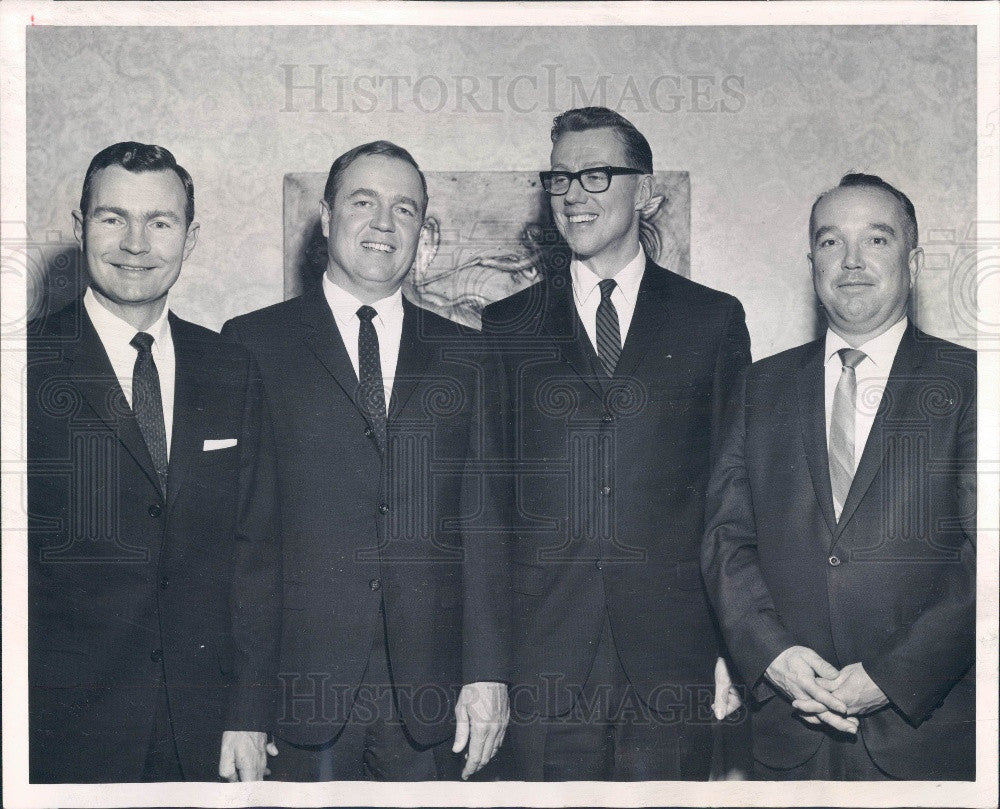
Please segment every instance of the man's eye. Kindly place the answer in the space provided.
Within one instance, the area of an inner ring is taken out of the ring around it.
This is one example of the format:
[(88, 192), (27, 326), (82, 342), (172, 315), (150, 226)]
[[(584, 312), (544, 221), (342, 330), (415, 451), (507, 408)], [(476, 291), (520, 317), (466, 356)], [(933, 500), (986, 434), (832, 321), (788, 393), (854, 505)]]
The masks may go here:
[(111, 216), (102, 217), (98, 220), (101, 224), (110, 225), (117, 225), (122, 223), (122, 221), (119, 217)]
[(405, 206), (397, 206), (397, 212), (402, 214), (408, 217), (412, 217), (415, 216), (415, 211)]
[(832, 247), (837, 243), (836, 239), (832, 238), (827, 238), (819, 241), (819, 247)]
[(583, 175), (583, 180), (590, 182), (594, 182), (603, 181), (604, 177), (603, 172), (595, 171), (593, 172), (588, 172)]
[(876, 245), (883, 246), (889, 243), (888, 242), (887, 238), (883, 236), (877, 236), (872, 238), (872, 242)]
[(151, 224), (154, 229), (166, 229), (170, 228), (170, 223), (165, 221), (155, 221), (151, 223)]
[(368, 207), (372, 204), (370, 200), (359, 199), (354, 202), (355, 207)]

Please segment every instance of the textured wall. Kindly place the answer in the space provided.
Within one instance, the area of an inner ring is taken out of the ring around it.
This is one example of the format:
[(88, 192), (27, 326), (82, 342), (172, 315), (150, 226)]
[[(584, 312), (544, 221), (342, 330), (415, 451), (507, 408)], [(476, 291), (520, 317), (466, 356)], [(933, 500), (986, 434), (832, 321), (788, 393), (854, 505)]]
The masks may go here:
[(756, 358), (812, 338), (817, 321), (805, 257), (807, 213), (813, 197), (849, 170), (870, 170), (901, 186), (915, 202), (930, 258), (917, 295), (916, 320), (931, 332), (969, 343), (972, 335), (955, 303), (966, 239), (975, 216), (975, 29), (958, 27), (558, 28), (33, 28), (28, 30), (28, 230), (36, 241), (69, 241), (84, 169), (94, 152), (117, 140), (136, 139), (169, 147), (195, 177), (201, 238), (171, 298), (177, 313), (215, 327), (234, 315), (282, 298), (282, 177), (290, 172), (327, 170), (334, 156), (361, 142), (387, 136), (410, 149), (425, 168), (433, 171), (534, 170), (547, 165), (549, 124), (555, 112), (590, 102), (614, 106), (647, 133), (659, 168), (690, 171), (692, 199), (691, 277), (737, 294), (747, 309)]

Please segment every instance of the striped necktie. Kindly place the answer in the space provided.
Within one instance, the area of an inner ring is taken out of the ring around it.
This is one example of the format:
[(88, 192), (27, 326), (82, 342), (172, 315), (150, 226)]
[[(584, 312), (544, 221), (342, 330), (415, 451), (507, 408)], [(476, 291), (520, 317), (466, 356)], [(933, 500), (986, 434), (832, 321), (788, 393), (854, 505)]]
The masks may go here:
[(601, 298), (596, 315), (596, 337), (598, 357), (605, 372), (608, 377), (613, 377), (615, 369), (621, 353), (620, 329), (617, 310), (611, 300), (611, 296), (616, 286), (616, 282), (611, 279), (603, 279), (599, 283)]

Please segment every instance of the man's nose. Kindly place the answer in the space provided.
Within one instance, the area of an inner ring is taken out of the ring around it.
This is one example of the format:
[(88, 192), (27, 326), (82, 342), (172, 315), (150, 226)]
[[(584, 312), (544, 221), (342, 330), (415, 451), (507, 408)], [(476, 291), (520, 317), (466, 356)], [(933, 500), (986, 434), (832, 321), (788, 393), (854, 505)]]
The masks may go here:
[(139, 223), (135, 223), (127, 225), (120, 244), (120, 249), (128, 253), (137, 254), (149, 251), (149, 242), (143, 224)]
[(860, 246), (856, 243), (852, 242), (848, 242), (845, 248), (845, 252), (843, 260), (843, 265), (844, 269), (849, 270), (860, 269), (864, 267), (864, 263)]
[(583, 202), (587, 196), (587, 192), (583, 188), (580, 178), (573, 178), (570, 182), (569, 188), (567, 192), (564, 196), (565, 201), (572, 204)]
[(392, 232), (395, 228), (395, 224), (392, 215), (391, 209), (387, 206), (378, 206), (373, 215), (371, 222), (371, 227), (380, 231), (387, 232)]

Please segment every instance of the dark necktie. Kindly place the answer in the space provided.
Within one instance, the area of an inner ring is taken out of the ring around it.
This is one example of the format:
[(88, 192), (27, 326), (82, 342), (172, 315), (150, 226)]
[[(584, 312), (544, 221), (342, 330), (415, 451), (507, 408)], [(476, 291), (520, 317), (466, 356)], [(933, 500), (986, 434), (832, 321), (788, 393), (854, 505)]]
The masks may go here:
[(386, 445), (387, 420), (385, 395), (381, 368), (378, 336), (372, 319), (378, 314), (373, 307), (365, 305), (356, 310), (360, 321), (358, 344), (359, 370), (359, 399), (373, 429), (380, 449), (384, 452)]
[(836, 514), (838, 520), (852, 483), (855, 470), (855, 426), (857, 385), (855, 369), (867, 356), (863, 351), (845, 348), (837, 351), (842, 363), (841, 374), (835, 390), (831, 418), (829, 445), (829, 461), (832, 491)]
[(148, 333), (138, 332), (129, 343), (137, 352), (132, 381), (132, 409), (152, 459), (162, 492), (166, 495), (168, 464), (168, 459), (161, 392), (158, 373), (151, 351), (154, 338)]
[(596, 316), (596, 331), (598, 355), (605, 373), (609, 377), (613, 376), (621, 351), (620, 329), (617, 310), (611, 300), (611, 296), (616, 286), (616, 282), (610, 278), (599, 281), (601, 300), (598, 306)]

